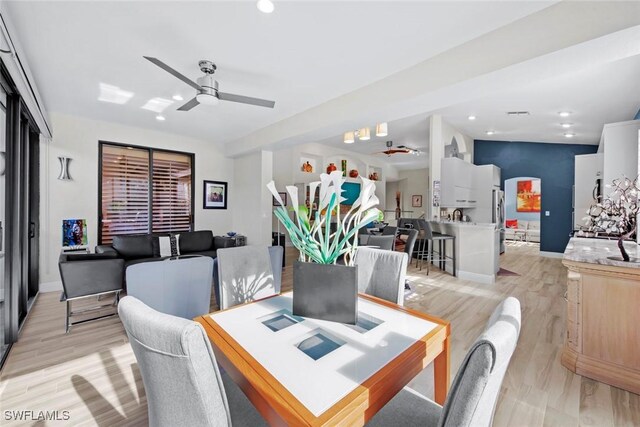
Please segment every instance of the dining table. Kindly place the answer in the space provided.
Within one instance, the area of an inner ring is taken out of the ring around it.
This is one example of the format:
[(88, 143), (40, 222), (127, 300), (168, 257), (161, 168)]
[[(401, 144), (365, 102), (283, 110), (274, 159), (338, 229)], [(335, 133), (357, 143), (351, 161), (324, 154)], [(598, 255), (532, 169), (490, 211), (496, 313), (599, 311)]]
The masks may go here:
[(287, 292), (201, 316), (194, 319), (203, 326), (210, 340), (217, 361), (253, 404), (269, 425), (324, 426), (347, 425), (363, 425), (429, 364), (434, 363), (434, 401), (443, 404), (447, 394), (450, 378), (450, 361), (449, 346), (450, 324), (445, 320), (365, 294), (358, 295), (358, 319), (355, 325), (302, 317), (292, 314), (292, 292)]

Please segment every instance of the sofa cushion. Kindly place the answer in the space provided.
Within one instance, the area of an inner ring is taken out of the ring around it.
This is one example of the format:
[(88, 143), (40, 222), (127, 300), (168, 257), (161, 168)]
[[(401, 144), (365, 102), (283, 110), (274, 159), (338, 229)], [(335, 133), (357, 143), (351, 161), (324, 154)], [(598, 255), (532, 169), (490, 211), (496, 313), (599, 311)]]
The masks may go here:
[(179, 254), (188, 254), (198, 252), (208, 251), (213, 248), (213, 233), (209, 230), (205, 230), (201, 231), (179, 233)]
[(205, 251), (201, 251), (189, 253), (189, 255), (196, 255), (207, 256), (212, 258), (216, 258), (217, 257), (217, 253), (215, 249), (213, 250)]
[(126, 260), (145, 258), (151, 258), (155, 256), (159, 256), (159, 246), (157, 242), (157, 237), (150, 235), (122, 235), (120, 236), (114, 236), (112, 244), (113, 248)]

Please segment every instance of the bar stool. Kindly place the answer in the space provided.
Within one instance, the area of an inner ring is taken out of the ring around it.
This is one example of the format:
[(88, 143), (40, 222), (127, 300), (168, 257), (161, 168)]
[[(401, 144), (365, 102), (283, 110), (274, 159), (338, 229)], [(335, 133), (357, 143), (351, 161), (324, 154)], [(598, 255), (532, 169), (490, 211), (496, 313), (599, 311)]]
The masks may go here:
[[(422, 265), (426, 254), (427, 260), (427, 275), (429, 272), (429, 265), (435, 261), (439, 261), (439, 266), (441, 270), (445, 271), (447, 258), (451, 260), (453, 264), (453, 276), (456, 277), (456, 259), (455, 236), (432, 231), (431, 225), (428, 221), (421, 219), (416, 220), (422, 238), (419, 243), (419, 247), (417, 255), (416, 267), (422, 269)], [(446, 241), (451, 239), (453, 252), (451, 257), (447, 257), (446, 252)], [(437, 241), (439, 245), (438, 259), (433, 259), (435, 241)]]

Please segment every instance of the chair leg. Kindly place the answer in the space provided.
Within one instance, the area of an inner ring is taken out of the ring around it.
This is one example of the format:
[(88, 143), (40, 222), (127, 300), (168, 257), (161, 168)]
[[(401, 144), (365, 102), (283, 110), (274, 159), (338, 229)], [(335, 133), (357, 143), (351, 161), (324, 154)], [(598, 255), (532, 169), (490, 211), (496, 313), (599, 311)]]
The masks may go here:
[(427, 264), (426, 262), (427, 268), (427, 275), (429, 275), (430, 269), (430, 265), (432, 261), (433, 247), (433, 242), (432, 240), (430, 244), (431, 248), (431, 252), (429, 246), (429, 242), (427, 242), (427, 254), (426, 252), (427, 258)]
[(71, 301), (67, 300), (66, 303), (66, 310), (65, 329), (65, 333), (68, 334), (70, 330), (70, 323), (71, 305)]
[(457, 277), (456, 268), (456, 238), (454, 237), (452, 241), (453, 247), (453, 253), (452, 251), (453, 257), (453, 276), (456, 277)]

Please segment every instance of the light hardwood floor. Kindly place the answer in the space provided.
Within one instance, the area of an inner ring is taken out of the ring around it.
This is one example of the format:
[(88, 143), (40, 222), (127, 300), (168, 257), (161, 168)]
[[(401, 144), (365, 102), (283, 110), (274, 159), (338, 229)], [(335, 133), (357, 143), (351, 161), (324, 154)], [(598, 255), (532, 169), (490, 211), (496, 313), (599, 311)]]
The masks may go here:
[[(482, 285), (454, 278), (435, 269), (427, 276), (412, 266), (408, 272), (414, 291), (405, 302), (407, 306), (450, 320), (452, 325), (452, 376), (456, 371), (467, 349), (482, 329), (495, 306), (506, 296), (515, 296), (521, 301), (523, 310), (523, 326), (517, 349), (507, 373), (495, 417), (494, 426), (640, 426), (640, 396), (623, 391), (573, 374), (561, 366), (560, 358), (564, 332), (566, 271), (559, 259), (544, 258), (537, 255), (537, 247), (523, 243), (513, 243), (501, 258), (501, 266), (521, 276), (500, 276), (495, 285)], [(13, 348), (0, 377), (0, 425), (13, 425), (4, 419), (6, 410), (69, 411), (70, 421), (47, 421), (36, 424), (41, 426), (66, 425), (145, 425), (147, 420), (145, 395), (137, 365), (123, 329), (117, 317), (74, 327), (69, 335), (64, 334), (64, 305), (58, 301), (58, 293), (41, 294), (22, 332), (20, 340)], [(283, 278), (285, 290), (291, 288), (291, 268), (287, 267)]]

